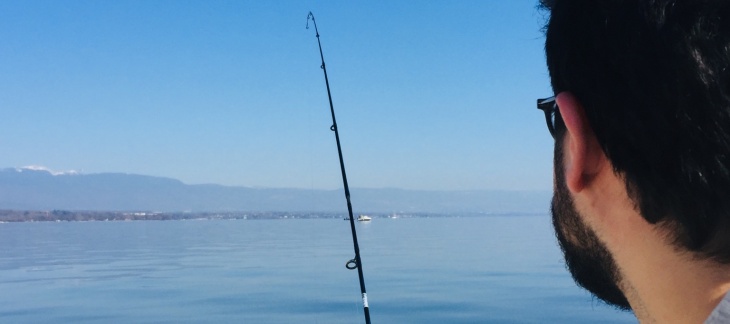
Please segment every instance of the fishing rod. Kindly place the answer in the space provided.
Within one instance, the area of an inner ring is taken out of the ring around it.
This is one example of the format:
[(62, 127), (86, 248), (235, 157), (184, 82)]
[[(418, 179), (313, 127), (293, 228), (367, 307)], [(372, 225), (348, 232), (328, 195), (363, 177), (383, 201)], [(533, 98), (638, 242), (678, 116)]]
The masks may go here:
[(315, 29), (321, 60), (321, 68), (324, 74), (332, 119), (332, 124), (330, 128), (335, 134), (344, 189), (347, 204), (355, 254), (355, 258), (350, 260), (346, 264), (346, 268), (351, 270), (358, 269), (359, 282), (364, 308), (364, 313), (366, 324), (370, 324), (370, 318), (369, 309), (359, 248), (351, 203), (350, 194), (341, 147), (338, 130), (328, 78), (319, 35), (314, 15), (310, 11), (307, 17), (307, 29), (309, 29), (309, 20), (311, 19)]

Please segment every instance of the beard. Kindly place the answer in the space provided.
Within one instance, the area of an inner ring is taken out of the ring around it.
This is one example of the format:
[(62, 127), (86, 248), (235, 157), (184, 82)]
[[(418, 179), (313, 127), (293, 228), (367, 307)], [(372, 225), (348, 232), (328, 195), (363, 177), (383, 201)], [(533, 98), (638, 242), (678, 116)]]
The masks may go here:
[(606, 247), (598, 238), (594, 231), (585, 224), (576, 209), (572, 198), (565, 182), (561, 141), (557, 141), (555, 152), (555, 176), (556, 186), (551, 205), (552, 222), (555, 229), (557, 239), (564, 255), (566, 265), (576, 283), (590, 292), (596, 297), (606, 303), (622, 310), (631, 310), (628, 300), (619, 287), (621, 276), (612, 256)]

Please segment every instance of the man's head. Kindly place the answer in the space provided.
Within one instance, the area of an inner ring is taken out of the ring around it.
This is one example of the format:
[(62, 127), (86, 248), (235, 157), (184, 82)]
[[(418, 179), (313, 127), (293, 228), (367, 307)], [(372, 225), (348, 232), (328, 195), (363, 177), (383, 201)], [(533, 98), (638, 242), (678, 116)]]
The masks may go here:
[[(617, 176), (624, 181), (626, 192), (645, 221), (667, 231), (670, 241), (679, 249), (698, 257), (730, 264), (730, 0), (688, 0), (543, 0), (542, 5), (551, 13), (546, 29), (546, 56), (554, 93), (569, 92), (581, 103), (591, 131)], [(610, 254), (587, 226), (582, 223), (563, 181), (562, 140), (566, 127), (558, 120), (556, 127), (556, 193), (553, 202), (554, 219), (559, 238), (571, 270), (579, 283), (611, 303), (626, 306), (625, 299), (616, 295), (620, 278)], [(600, 280), (611, 280), (611, 286), (587, 283), (576, 274), (582, 270), (594, 272), (589, 277)], [(579, 249), (592, 250), (588, 258), (575, 259)], [(603, 264), (601, 273), (585, 263)], [(570, 240), (575, 235), (582, 235), (584, 239)]]

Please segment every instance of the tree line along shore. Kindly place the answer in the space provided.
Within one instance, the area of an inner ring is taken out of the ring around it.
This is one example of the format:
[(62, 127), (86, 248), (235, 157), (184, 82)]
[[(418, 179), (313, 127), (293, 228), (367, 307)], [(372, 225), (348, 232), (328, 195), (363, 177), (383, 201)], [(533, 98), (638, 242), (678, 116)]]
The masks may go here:
[[(240, 220), (273, 219), (347, 219), (347, 215), (343, 213), (331, 212), (283, 212), (279, 211), (265, 212), (182, 212), (159, 212), (137, 211), (85, 211), (51, 210), (44, 211), (36, 210), (18, 210), (0, 209), (0, 223), (23, 222), (62, 222), (85, 221), (143, 221), (148, 220), (152, 221), (181, 220)], [(403, 218), (426, 217), (453, 217), (486, 216), (494, 214), (462, 214), (427, 213), (366, 213), (372, 218)]]
[(155, 220), (159, 221), (166, 220), (223, 220), (228, 219), (232, 220), (239, 219), (277, 219), (300, 218), (338, 218), (342, 216), (334, 213), (312, 213), (302, 212), (298, 213), (284, 212), (142, 212), (136, 211), (132, 212), (112, 211), (79, 211), (57, 210), (42, 211), (20, 210), (0, 210), (0, 222), (40, 222), (73, 221), (134, 221)]

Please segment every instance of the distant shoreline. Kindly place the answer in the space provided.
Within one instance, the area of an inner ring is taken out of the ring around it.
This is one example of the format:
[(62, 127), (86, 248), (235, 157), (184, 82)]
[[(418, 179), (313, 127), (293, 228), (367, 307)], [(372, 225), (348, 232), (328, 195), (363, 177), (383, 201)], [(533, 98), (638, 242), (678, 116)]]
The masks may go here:
[[(114, 211), (77, 211), (59, 210), (43, 211), (21, 210), (0, 210), (0, 223), (31, 222), (73, 222), (96, 221), (143, 221), (154, 220), (158, 221), (177, 220), (252, 220), (275, 219), (343, 219), (347, 217), (346, 213), (321, 212), (246, 212), (242, 211), (238, 212), (159, 212), (137, 211), (130, 212)], [(367, 213), (367, 215), (376, 218), (433, 218), (466, 217), (507, 216), (517, 216), (540, 215), (528, 213), (432, 213), (422, 212), (420, 213), (404, 213), (400, 214), (394, 213)]]

